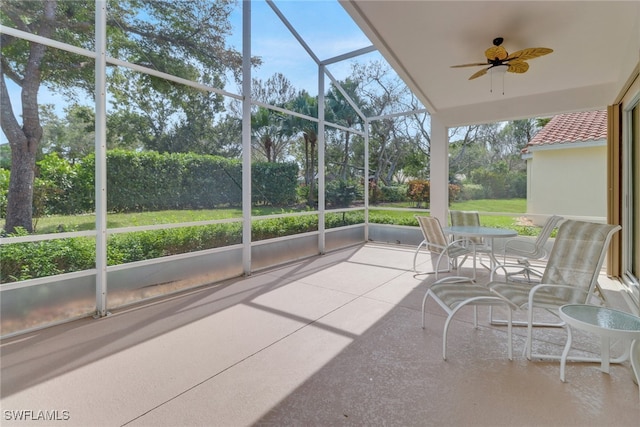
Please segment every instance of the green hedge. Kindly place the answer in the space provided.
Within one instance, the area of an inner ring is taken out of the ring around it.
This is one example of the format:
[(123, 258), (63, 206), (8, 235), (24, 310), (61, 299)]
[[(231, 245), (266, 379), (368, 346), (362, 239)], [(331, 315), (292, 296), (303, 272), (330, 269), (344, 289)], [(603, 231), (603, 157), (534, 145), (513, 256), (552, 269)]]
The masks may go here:
[[(116, 265), (166, 256), (238, 244), (242, 242), (242, 224), (238, 223), (220, 224), (117, 234), (110, 237), (107, 243), (107, 265)], [(8, 244), (0, 246), (0, 274), (2, 283), (24, 280), (95, 268), (95, 239), (87, 237), (81, 237), (46, 241)], [(318, 229), (318, 215), (303, 216), (258, 220), (252, 222), (252, 240), (256, 241), (314, 231)], [(363, 222), (363, 212), (351, 212), (347, 213), (326, 214), (326, 228), (333, 228)], [(13, 236), (28, 235), (24, 230), (19, 230)]]
[(296, 163), (275, 163), (271, 162), (267, 163), (262, 162), (252, 164), (252, 204), (263, 204), (275, 206), (287, 206), (295, 203), (297, 199), (298, 175), (299, 170)]
[[(107, 153), (107, 210), (114, 212), (153, 211), (172, 209), (209, 209), (221, 206), (242, 206), (242, 166), (240, 161), (221, 157), (188, 153), (161, 154), (151, 151), (139, 152), (112, 150)], [(69, 215), (94, 212), (94, 193), (95, 155), (89, 155), (76, 164), (72, 165), (55, 153), (47, 155), (37, 163), (37, 178), (34, 184), (34, 213), (36, 217), (51, 214)], [(252, 202), (257, 205), (288, 206), (296, 201), (298, 166), (294, 163), (253, 163), (252, 168)], [(0, 207), (2, 216), (6, 213), (6, 200), (9, 182), (9, 170), (0, 169)]]
[(241, 183), (242, 179), (241, 162), (214, 156), (198, 155), (187, 153), (160, 154), (156, 152), (135, 152), (115, 150), (107, 154), (107, 210), (118, 212), (141, 211), (153, 211), (175, 209), (213, 208), (220, 205), (231, 206), (240, 206), (242, 201)]
[(407, 200), (407, 185), (396, 185), (392, 186), (380, 185), (380, 202), (402, 202)]
[(241, 243), (241, 235), (242, 231), (240, 222), (230, 224), (220, 224), (179, 228), (175, 229), (157, 230), (114, 235), (108, 240), (107, 249), (107, 259), (108, 265), (115, 265), (167, 256), (232, 245)]
[[(90, 269), (95, 267), (95, 240), (91, 238), (70, 238), (45, 241), (0, 245), (0, 258), (2, 262), (0, 266), (0, 275), (1, 283), (12, 282), (82, 270)], [(24, 229), (19, 229), (12, 236), (29, 235)]]

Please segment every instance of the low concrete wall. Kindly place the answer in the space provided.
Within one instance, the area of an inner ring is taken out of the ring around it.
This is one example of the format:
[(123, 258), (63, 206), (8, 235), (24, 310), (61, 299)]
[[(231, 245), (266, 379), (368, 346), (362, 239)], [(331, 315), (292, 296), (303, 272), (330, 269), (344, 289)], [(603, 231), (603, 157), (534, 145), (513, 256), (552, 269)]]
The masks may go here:
[[(107, 269), (107, 304), (109, 311), (146, 300), (201, 286), (243, 276), (242, 245), (225, 247), (114, 266)], [(0, 287), (0, 308), (2, 315), (0, 322), (0, 336), (5, 337), (95, 314), (96, 271), (91, 270), (5, 284)], [(256, 242), (251, 245), (252, 271), (258, 270), (297, 260), (319, 255), (318, 233), (314, 232)], [(326, 252), (364, 243), (364, 224), (326, 230), (325, 239)]]

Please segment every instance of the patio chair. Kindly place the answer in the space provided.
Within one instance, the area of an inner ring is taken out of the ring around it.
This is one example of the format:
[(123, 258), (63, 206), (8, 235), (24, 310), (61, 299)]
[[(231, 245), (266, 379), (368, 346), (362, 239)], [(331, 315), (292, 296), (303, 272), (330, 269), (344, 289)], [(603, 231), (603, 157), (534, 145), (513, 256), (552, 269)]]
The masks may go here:
[[(444, 272), (450, 272), (452, 266), (456, 269), (457, 275), (462, 262), (458, 263), (458, 258), (472, 255), (474, 260), (473, 269), (474, 269), (473, 280), (475, 280), (476, 267), (475, 260), (475, 244), (460, 240), (448, 241), (437, 218), (433, 217), (415, 215), (424, 238), (415, 251), (413, 262), (413, 271), (418, 274), (435, 274), (436, 281), (438, 278), (438, 274)], [(434, 271), (430, 272), (419, 272), (417, 269), (417, 258), (423, 246), (431, 253), (432, 257), (437, 256), (437, 261), (433, 263)], [(446, 270), (440, 270), (441, 262), (444, 260), (447, 266)]]
[[(479, 213), (476, 211), (464, 211), (452, 210), (449, 211), (451, 224), (453, 226), (473, 226), (475, 227), (480, 226)], [(470, 238), (469, 240), (473, 241), (477, 245), (485, 244), (484, 243), (482, 238)]]
[[(478, 211), (464, 211), (452, 210), (449, 211), (451, 224), (453, 226), (481, 227)], [(482, 237), (467, 237), (466, 240), (473, 242), (476, 248), (476, 254), (480, 254), (484, 253), (489, 254), (491, 253), (491, 247)], [(481, 258), (479, 263), (489, 269), (491, 268), (483, 263)], [(461, 239), (461, 237), (453, 235), (453, 239), (456, 240)]]
[[(598, 277), (612, 237), (621, 227), (617, 225), (600, 224), (581, 221), (567, 220), (561, 224), (541, 279), (541, 283), (534, 286), (527, 283), (507, 281), (494, 280), (494, 275), (498, 270), (507, 268), (508, 264), (499, 266), (492, 272), (490, 281), (487, 285), (491, 292), (507, 301), (513, 310), (527, 310), (527, 338), (525, 346), (525, 352), (528, 359), (534, 358), (559, 360), (560, 356), (532, 353), (533, 326), (562, 326), (564, 323), (546, 323), (534, 322), (534, 309), (542, 309), (558, 318), (558, 308), (565, 304), (575, 303), (590, 304), (597, 298), (596, 292)], [(575, 358), (575, 360), (594, 361), (586, 358)], [(512, 323), (509, 318), (508, 323)]]
[(511, 319), (512, 311), (508, 303), (502, 298), (496, 295), (484, 286), (477, 284), (470, 278), (457, 276), (451, 276), (439, 280), (433, 283), (430, 288), (426, 292), (422, 302), (422, 328), (425, 329), (425, 314), (426, 302), (430, 296), (447, 314), (443, 332), (442, 353), (443, 360), (446, 360), (447, 338), (450, 323), (457, 312), (464, 307), (471, 305), (474, 309), (474, 328), (478, 327), (477, 317), (478, 319), (477, 307), (484, 305), (492, 306), (499, 305), (508, 307), (508, 318), (507, 322), (508, 330), (508, 358), (512, 361), (512, 324)]
[(545, 246), (557, 224), (565, 218), (560, 216), (554, 215), (547, 219), (536, 239), (534, 240), (518, 237), (506, 240), (503, 251), (503, 262), (507, 264), (507, 258), (516, 258), (518, 264), (527, 267), (508, 274), (512, 276), (515, 275), (523, 274), (530, 283), (532, 275), (541, 278), (543, 273), (531, 268), (530, 261), (544, 259), (548, 254)]

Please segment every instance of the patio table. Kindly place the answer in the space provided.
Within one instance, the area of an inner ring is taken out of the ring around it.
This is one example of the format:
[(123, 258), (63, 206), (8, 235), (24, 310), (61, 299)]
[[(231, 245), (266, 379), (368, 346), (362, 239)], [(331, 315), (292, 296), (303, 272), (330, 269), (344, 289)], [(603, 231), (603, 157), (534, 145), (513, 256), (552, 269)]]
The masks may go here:
[(474, 237), (486, 239), (489, 239), (490, 243), (490, 251), (488, 254), (490, 258), (490, 269), (493, 269), (498, 263), (494, 253), (494, 238), (507, 238), (516, 237), (518, 234), (516, 230), (500, 228), (477, 226), (451, 226), (443, 229), (444, 233), (457, 236), (466, 237)]
[[(640, 389), (640, 353), (640, 318), (631, 314), (617, 310), (604, 307), (581, 304), (568, 304), (559, 308), (559, 316), (567, 323), (568, 338), (561, 359), (560, 379), (564, 382), (566, 361), (572, 342), (572, 328), (594, 333), (601, 337), (601, 371), (608, 374), (610, 362), (619, 363), (630, 358), (632, 368)], [(631, 344), (620, 358), (614, 361), (610, 360), (610, 338), (630, 340)]]

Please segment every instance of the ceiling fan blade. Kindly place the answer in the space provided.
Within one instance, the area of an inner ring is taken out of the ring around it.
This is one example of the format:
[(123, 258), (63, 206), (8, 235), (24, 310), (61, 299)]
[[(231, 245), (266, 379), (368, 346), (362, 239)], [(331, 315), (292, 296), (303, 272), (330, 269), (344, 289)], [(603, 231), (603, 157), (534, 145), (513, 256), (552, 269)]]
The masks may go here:
[(519, 60), (509, 61), (507, 70), (508, 72), (517, 73), (522, 73), (526, 72), (529, 68), (529, 64), (526, 62)]
[(481, 70), (473, 74), (468, 80), (471, 80), (479, 77), (486, 74), (488, 69), (491, 67), (487, 67), (487, 68)]
[(547, 48), (543, 48), (539, 47), (537, 48), (529, 48), (518, 51), (511, 54), (505, 59), (509, 60), (513, 60), (517, 59), (518, 60), (523, 61), (539, 57), (553, 52), (553, 49)]
[(497, 60), (503, 60), (507, 58), (508, 54), (505, 48), (501, 46), (493, 46), (485, 51), (485, 55), (488, 59), (492, 61)]
[(452, 68), (473, 67), (471, 66), (485, 66), (488, 64), (485, 62), (483, 63), (473, 63), (457, 65), (449, 66)]

